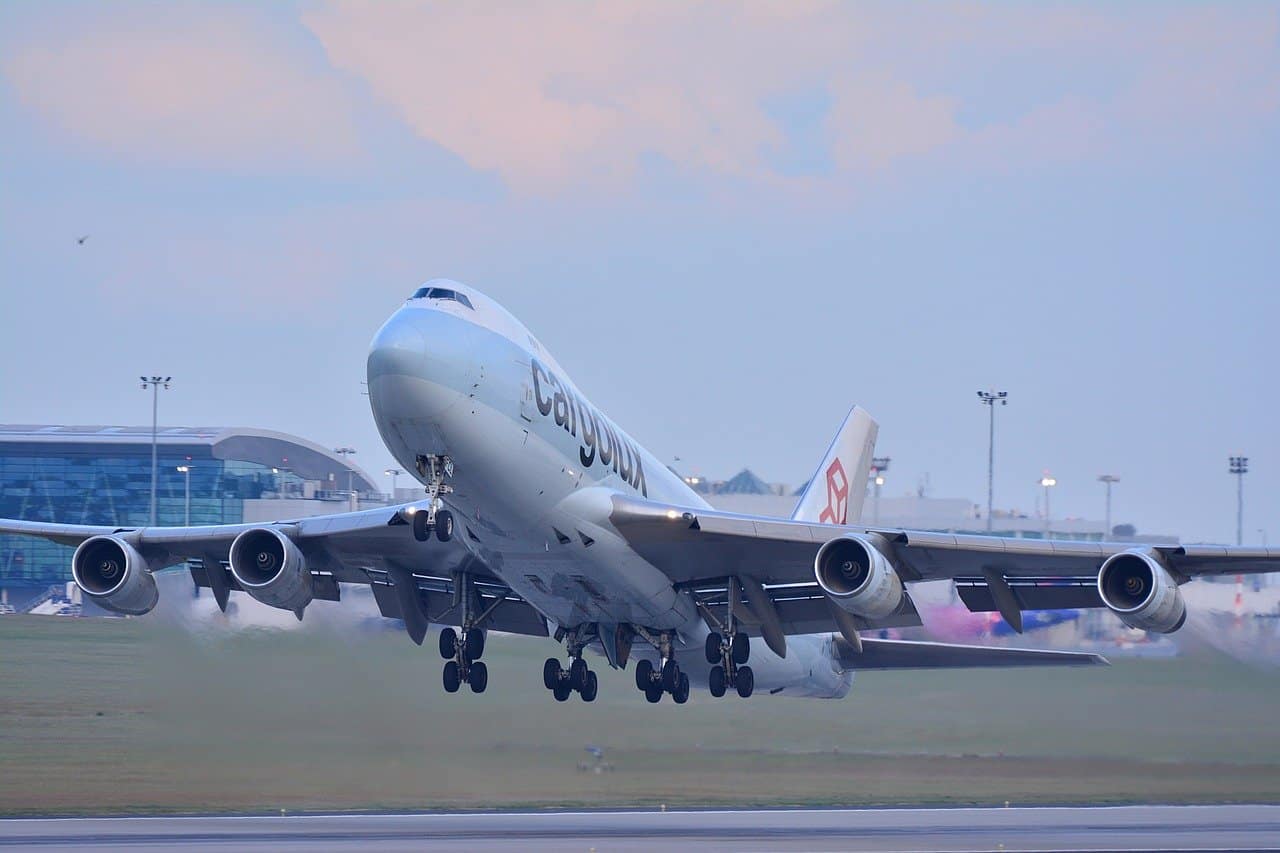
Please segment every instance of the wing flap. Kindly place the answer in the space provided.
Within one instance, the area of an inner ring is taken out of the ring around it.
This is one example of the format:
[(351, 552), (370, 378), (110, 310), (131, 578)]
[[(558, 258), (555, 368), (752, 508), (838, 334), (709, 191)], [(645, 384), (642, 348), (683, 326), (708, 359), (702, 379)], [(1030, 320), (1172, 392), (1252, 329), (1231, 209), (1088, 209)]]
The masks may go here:
[(995, 668), (1029, 666), (1076, 666), (1109, 665), (1105, 658), (1098, 654), (1027, 649), (947, 644), (921, 641), (891, 640), (863, 638), (861, 653), (841, 637), (833, 638), (838, 659), (843, 667), (853, 670), (940, 669), (945, 668)]

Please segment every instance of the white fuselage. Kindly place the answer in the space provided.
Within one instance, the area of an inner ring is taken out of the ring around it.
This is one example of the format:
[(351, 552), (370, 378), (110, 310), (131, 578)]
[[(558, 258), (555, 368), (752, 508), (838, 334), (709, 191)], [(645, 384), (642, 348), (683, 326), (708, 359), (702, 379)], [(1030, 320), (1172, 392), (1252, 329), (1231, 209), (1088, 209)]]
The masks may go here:
[[(371, 344), (368, 365), (369, 402), (381, 436), (395, 459), (422, 481), (418, 457), (447, 456), (453, 461), (452, 492), (446, 500), (455, 517), (457, 534), (506, 584), (550, 620), (567, 629), (592, 622), (605, 626), (628, 624), (675, 634), (680, 665), (694, 680), (705, 680), (709, 668), (701, 651), (708, 631), (689, 592), (676, 589), (665, 574), (635, 553), (609, 524), (612, 495), (622, 493), (695, 509), (708, 505), (676, 475), (593, 406), (536, 338), (501, 306), (471, 288), (442, 280), (430, 284), (461, 294), (466, 300), (413, 298), (388, 319)], [(832, 655), (830, 636), (789, 637), (787, 658), (777, 658), (760, 642), (751, 644), (757, 692), (778, 691), (785, 695), (844, 696), (852, 680)], [(638, 642), (632, 655), (657, 655)]]

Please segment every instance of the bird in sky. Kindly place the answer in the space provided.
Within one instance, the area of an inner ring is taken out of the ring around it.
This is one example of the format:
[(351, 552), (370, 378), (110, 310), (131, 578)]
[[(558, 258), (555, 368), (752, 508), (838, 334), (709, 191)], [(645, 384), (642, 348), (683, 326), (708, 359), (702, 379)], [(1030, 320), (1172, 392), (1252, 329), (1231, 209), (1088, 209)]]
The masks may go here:
[(90, 235), (85, 235), (77, 238), (77, 244), (82, 245), (86, 242)]

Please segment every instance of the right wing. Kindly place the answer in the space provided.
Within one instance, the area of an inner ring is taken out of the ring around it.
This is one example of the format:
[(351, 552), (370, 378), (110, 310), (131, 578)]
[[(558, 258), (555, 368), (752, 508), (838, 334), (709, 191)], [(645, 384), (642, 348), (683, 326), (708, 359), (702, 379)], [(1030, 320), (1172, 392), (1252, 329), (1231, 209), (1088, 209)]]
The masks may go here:
[(229, 570), (229, 550), (236, 537), (250, 529), (267, 528), (287, 536), (303, 554), (316, 599), (339, 601), (341, 583), (370, 585), (382, 616), (402, 619), (411, 638), (421, 644), (429, 623), (460, 624), (459, 574), (466, 573), (478, 599), (471, 603), (489, 614), (485, 627), (512, 633), (548, 636), (546, 620), (488, 569), (483, 558), (483, 532), (459, 522), (451, 542), (418, 542), (405, 518), (426, 507), (426, 501), (397, 506), (268, 523), (177, 527), (121, 528), (0, 519), (0, 532), (34, 536), (74, 547), (95, 536), (115, 536), (137, 550), (151, 571), (186, 563), (197, 586), (211, 589), (220, 607), (225, 610), (230, 591), (243, 589)]

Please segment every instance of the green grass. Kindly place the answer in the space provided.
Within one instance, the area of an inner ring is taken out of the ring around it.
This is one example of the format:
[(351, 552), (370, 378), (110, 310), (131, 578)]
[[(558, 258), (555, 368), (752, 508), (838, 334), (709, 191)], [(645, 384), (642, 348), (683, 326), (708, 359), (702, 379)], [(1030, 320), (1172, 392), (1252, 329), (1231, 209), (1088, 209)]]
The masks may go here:
[[(1118, 663), (1111, 668), (862, 674), (848, 699), (835, 701), (768, 698), (714, 700), (699, 692), (687, 706), (645, 704), (627, 673), (601, 672), (601, 697), (595, 704), (555, 703), (540, 685), (541, 660), (557, 649), (552, 642), (492, 636), (489, 646), (490, 692), (443, 694), (432, 637), (422, 649), (395, 633), (362, 633), (319, 627), (287, 632), (254, 630), (198, 636), (157, 619), (109, 620), (6, 617), (0, 620), (0, 813), (67, 813), (384, 808), (416, 809), (572, 805), (828, 804), (1100, 802), (1280, 802), (1280, 677), (1217, 657)], [(578, 771), (585, 744), (600, 744), (616, 769), (603, 775)]]

